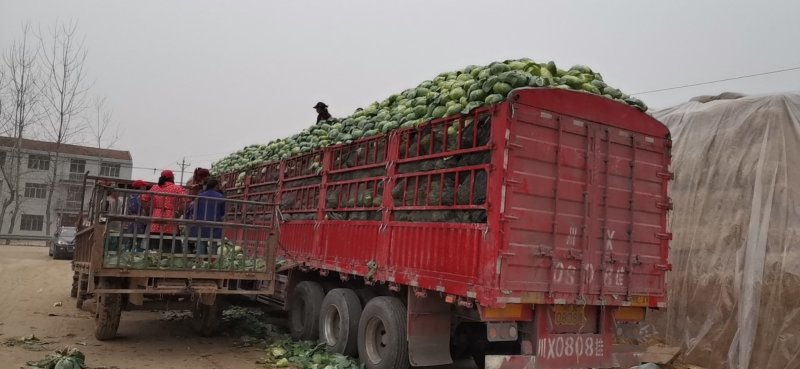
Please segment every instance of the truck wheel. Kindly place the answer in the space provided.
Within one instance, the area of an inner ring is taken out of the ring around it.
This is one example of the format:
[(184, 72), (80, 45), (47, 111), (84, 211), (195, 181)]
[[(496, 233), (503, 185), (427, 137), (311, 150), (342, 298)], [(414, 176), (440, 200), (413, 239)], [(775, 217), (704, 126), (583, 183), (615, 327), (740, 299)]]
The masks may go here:
[(329, 291), (323, 300), (320, 314), (319, 327), (319, 335), (321, 340), (326, 346), (327, 351), (331, 353), (341, 354), (351, 356), (357, 354), (357, 346), (358, 326), (362, 310), (362, 306), (356, 293), (352, 290), (344, 288), (339, 288)]
[(70, 297), (75, 298), (77, 297), (78, 291), (79, 275), (79, 271), (78, 273), (77, 271), (73, 273), (72, 284), (72, 285), (70, 293)]
[(355, 292), (358, 297), (362, 307), (366, 306), (369, 301), (374, 298), (378, 296), (377, 295), (372, 289), (366, 288), (363, 288), (355, 290)]
[(336, 289), (341, 287), (341, 284), (336, 282), (330, 281), (324, 281), (320, 283), (323, 289), (323, 290), (326, 294), (332, 290)]
[(78, 272), (78, 276), (76, 296), (76, 308), (80, 310), (83, 309), (83, 302), (85, 301), (88, 288), (88, 282), (87, 280), (88, 276)]
[(290, 331), (292, 338), (299, 340), (315, 341), (318, 337), (319, 332), (318, 328), (320, 311), (324, 297), (323, 289), (319, 283), (309, 281), (305, 281), (298, 284), (292, 292), (289, 304), (289, 321)]
[(358, 336), (358, 351), (360, 359), (365, 365), (366, 369), (408, 369), (410, 366), (408, 354), (408, 348), (406, 326), (406, 308), (400, 300), (394, 297), (382, 296), (371, 300), (364, 309), (359, 323)]
[(203, 337), (209, 337), (214, 335), (219, 332), (222, 321), (222, 310), (219, 302), (209, 305), (201, 304), (198, 300), (193, 308), (192, 326), (193, 330), (199, 335)]
[[(118, 329), (121, 316), (122, 302), (122, 295), (117, 293), (98, 293), (96, 299), (95, 330), (95, 337), (99, 340), (106, 340), (114, 338)], [(111, 282), (105, 279), (100, 279), (99, 288), (105, 288), (113, 286)]]

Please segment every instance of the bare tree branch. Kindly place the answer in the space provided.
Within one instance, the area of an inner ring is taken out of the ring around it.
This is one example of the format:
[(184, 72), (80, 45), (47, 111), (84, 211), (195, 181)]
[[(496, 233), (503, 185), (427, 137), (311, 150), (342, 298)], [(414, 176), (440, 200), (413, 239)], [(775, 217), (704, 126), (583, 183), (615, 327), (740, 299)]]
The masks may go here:
[(5, 92), (6, 90), (6, 82), (7, 84), (6, 71), (4, 65), (0, 63), (0, 134), (5, 135), (7, 131), (10, 120), (10, 115), (7, 111), (7, 100)]
[(85, 128), (77, 121), (88, 106), (88, 91), (90, 86), (86, 81), (85, 63), (88, 53), (85, 47), (83, 39), (78, 39), (77, 32), (77, 25), (74, 21), (67, 24), (58, 21), (45, 37), (40, 31), (39, 38), (41, 50), (40, 62), (46, 75), (42, 84), (42, 95), (44, 99), (44, 110), (47, 124), (43, 125), (46, 139), (54, 144), (54, 149), (51, 153), (52, 163), (48, 184), (45, 219), (47, 234), (51, 232), (52, 222), (51, 213), (56, 186), (59, 180), (58, 172), (61, 155), (61, 145), (72, 143)]
[(23, 200), (20, 191), (20, 187), (22, 171), (22, 142), (29, 129), (39, 122), (39, 112), (40, 97), (39, 72), (36, 64), (38, 56), (38, 50), (32, 46), (30, 24), (23, 25), (22, 40), (15, 41), (3, 56), (3, 66), (6, 70), (8, 82), (2, 92), (9, 101), (10, 105), (7, 109), (9, 116), (6, 132), (14, 139), (14, 145), (10, 152), (10, 162), (0, 167), (0, 174), (9, 193), (2, 193), (2, 199), (0, 205), (0, 227), (3, 225), (8, 207), (13, 205), (8, 231), (9, 234), (13, 232), (17, 217)]
[(104, 149), (108, 149), (114, 147), (119, 140), (120, 136), (119, 127), (113, 124), (113, 114), (111, 110), (106, 107), (107, 101), (105, 97), (97, 96), (92, 100), (93, 114), (89, 127), (96, 147)]

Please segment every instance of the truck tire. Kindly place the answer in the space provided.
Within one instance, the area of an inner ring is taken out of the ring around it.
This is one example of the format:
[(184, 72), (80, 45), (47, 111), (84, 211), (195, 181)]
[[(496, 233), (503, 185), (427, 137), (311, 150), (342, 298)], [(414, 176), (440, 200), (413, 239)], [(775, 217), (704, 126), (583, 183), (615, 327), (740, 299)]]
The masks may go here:
[(355, 292), (358, 297), (362, 307), (365, 307), (370, 300), (376, 297), (377, 297), (377, 295), (372, 289), (368, 288), (362, 288), (355, 290)]
[(325, 344), (326, 350), (331, 353), (353, 356), (357, 354), (358, 350), (358, 326), (362, 311), (362, 306), (356, 293), (352, 290), (344, 288), (340, 288), (329, 291), (323, 300), (320, 313), (319, 328), (319, 336), (322, 343)]
[(220, 302), (218, 301), (211, 305), (206, 305), (196, 301), (192, 311), (192, 328), (197, 334), (203, 337), (209, 337), (218, 333), (222, 324), (222, 310), (220, 307)]
[(87, 282), (88, 275), (83, 274), (78, 271), (78, 277), (76, 295), (76, 308), (82, 311), (83, 307), (83, 303), (86, 299), (87, 292), (88, 288), (88, 280)]
[[(108, 340), (114, 338), (118, 329), (121, 317), (122, 303), (122, 295), (117, 293), (97, 293), (96, 298), (95, 329), (95, 337), (99, 340)], [(114, 285), (112, 282), (105, 279), (100, 279), (99, 288), (106, 288)]]
[(78, 291), (79, 276), (79, 272), (75, 271), (73, 274), (71, 291), (70, 292), (70, 297), (75, 298), (77, 297)]
[(320, 283), (323, 289), (323, 290), (326, 294), (332, 290), (336, 289), (341, 287), (341, 284), (336, 282), (330, 281), (324, 281)]
[(394, 297), (386, 296), (372, 298), (363, 310), (359, 324), (358, 335), (358, 351), (360, 359), (367, 369), (408, 369), (410, 365), (408, 353), (406, 318), (406, 308), (400, 300)]
[(320, 311), (324, 297), (323, 289), (319, 283), (309, 281), (299, 282), (292, 292), (289, 303), (289, 321), (290, 331), (292, 338), (299, 340), (313, 341), (317, 340), (319, 332), (319, 321)]

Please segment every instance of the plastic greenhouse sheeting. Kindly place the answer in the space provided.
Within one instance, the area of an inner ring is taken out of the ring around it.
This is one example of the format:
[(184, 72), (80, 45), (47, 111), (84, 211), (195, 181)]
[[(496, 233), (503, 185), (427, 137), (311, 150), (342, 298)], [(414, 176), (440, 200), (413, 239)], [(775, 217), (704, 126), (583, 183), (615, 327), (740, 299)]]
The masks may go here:
[(670, 216), (671, 231), (674, 235), (670, 256), (673, 269), (668, 275), (669, 309), (652, 313), (643, 329), (654, 329), (667, 344), (683, 347), (685, 362), (710, 368), (755, 369), (800, 368), (800, 93), (785, 93), (762, 96), (740, 97), (734, 94), (698, 99), (652, 114), (671, 129), (674, 144), (672, 170), (677, 174), (670, 190), (675, 207)]

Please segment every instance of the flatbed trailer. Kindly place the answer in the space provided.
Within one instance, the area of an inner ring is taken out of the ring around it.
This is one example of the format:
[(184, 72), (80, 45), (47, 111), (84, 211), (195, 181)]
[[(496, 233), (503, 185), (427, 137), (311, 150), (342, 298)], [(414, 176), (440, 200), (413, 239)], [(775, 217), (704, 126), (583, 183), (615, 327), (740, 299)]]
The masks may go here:
[[(189, 217), (161, 217), (163, 213), (154, 214), (155, 198), (180, 204), (175, 210), (185, 210), (203, 202), (217, 204), (233, 209), (245, 206), (267, 213), (275, 209), (274, 204), (235, 200), (218, 200), (196, 196), (169, 194), (158, 194), (130, 188), (130, 181), (92, 176), (86, 174), (84, 181), (84, 189), (91, 182), (95, 182), (89, 199), (83, 199), (88, 211), (79, 219), (75, 254), (72, 262), (73, 278), (72, 297), (76, 298), (77, 308), (89, 308), (95, 315), (95, 337), (100, 340), (111, 339), (115, 336), (123, 310), (162, 308), (190, 308), (193, 312), (193, 326), (201, 335), (211, 335), (217, 331), (221, 322), (221, 296), (271, 294), (274, 289), (276, 240), (277, 230), (275, 225), (242, 219), (232, 212), (223, 220), (200, 220)], [(181, 231), (165, 235), (151, 232), (154, 224), (171, 226)], [(199, 253), (196, 249), (200, 242), (219, 247), (226, 252), (212, 253)], [(140, 200), (146, 193), (154, 199), (149, 204), (141, 203), (137, 211), (130, 211), (129, 203)], [(210, 230), (218, 229), (224, 233), (224, 239), (214, 238), (211, 231), (204, 235), (203, 229)], [(200, 230), (192, 235), (191, 229)], [(113, 205), (109, 206), (109, 196)]]
[[(278, 276), (279, 292), (259, 299), (282, 304), (289, 311), (291, 332), (297, 339), (322, 340), (330, 351), (359, 356), (368, 369), (397, 369), (453, 363), (453, 358), (472, 354), (479, 365), (494, 368), (540, 368), (553, 369), (626, 366), (637, 362), (636, 354), (613, 352), (617, 324), (644, 320), (646, 310), (666, 307), (666, 272), (670, 270), (667, 213), (671, 207), (668, 191), (671, 140), (667, 127), (636, 109), (600, 96), (550, 87), (514, 90), (503, 103), (386, 134), (365, 138), (221, 176), (228, 199), (280, 203), (279, 256), (287, 261), (287, 271)], [(241, 216), (270, 221), (273, 214), (242, 209)]]

